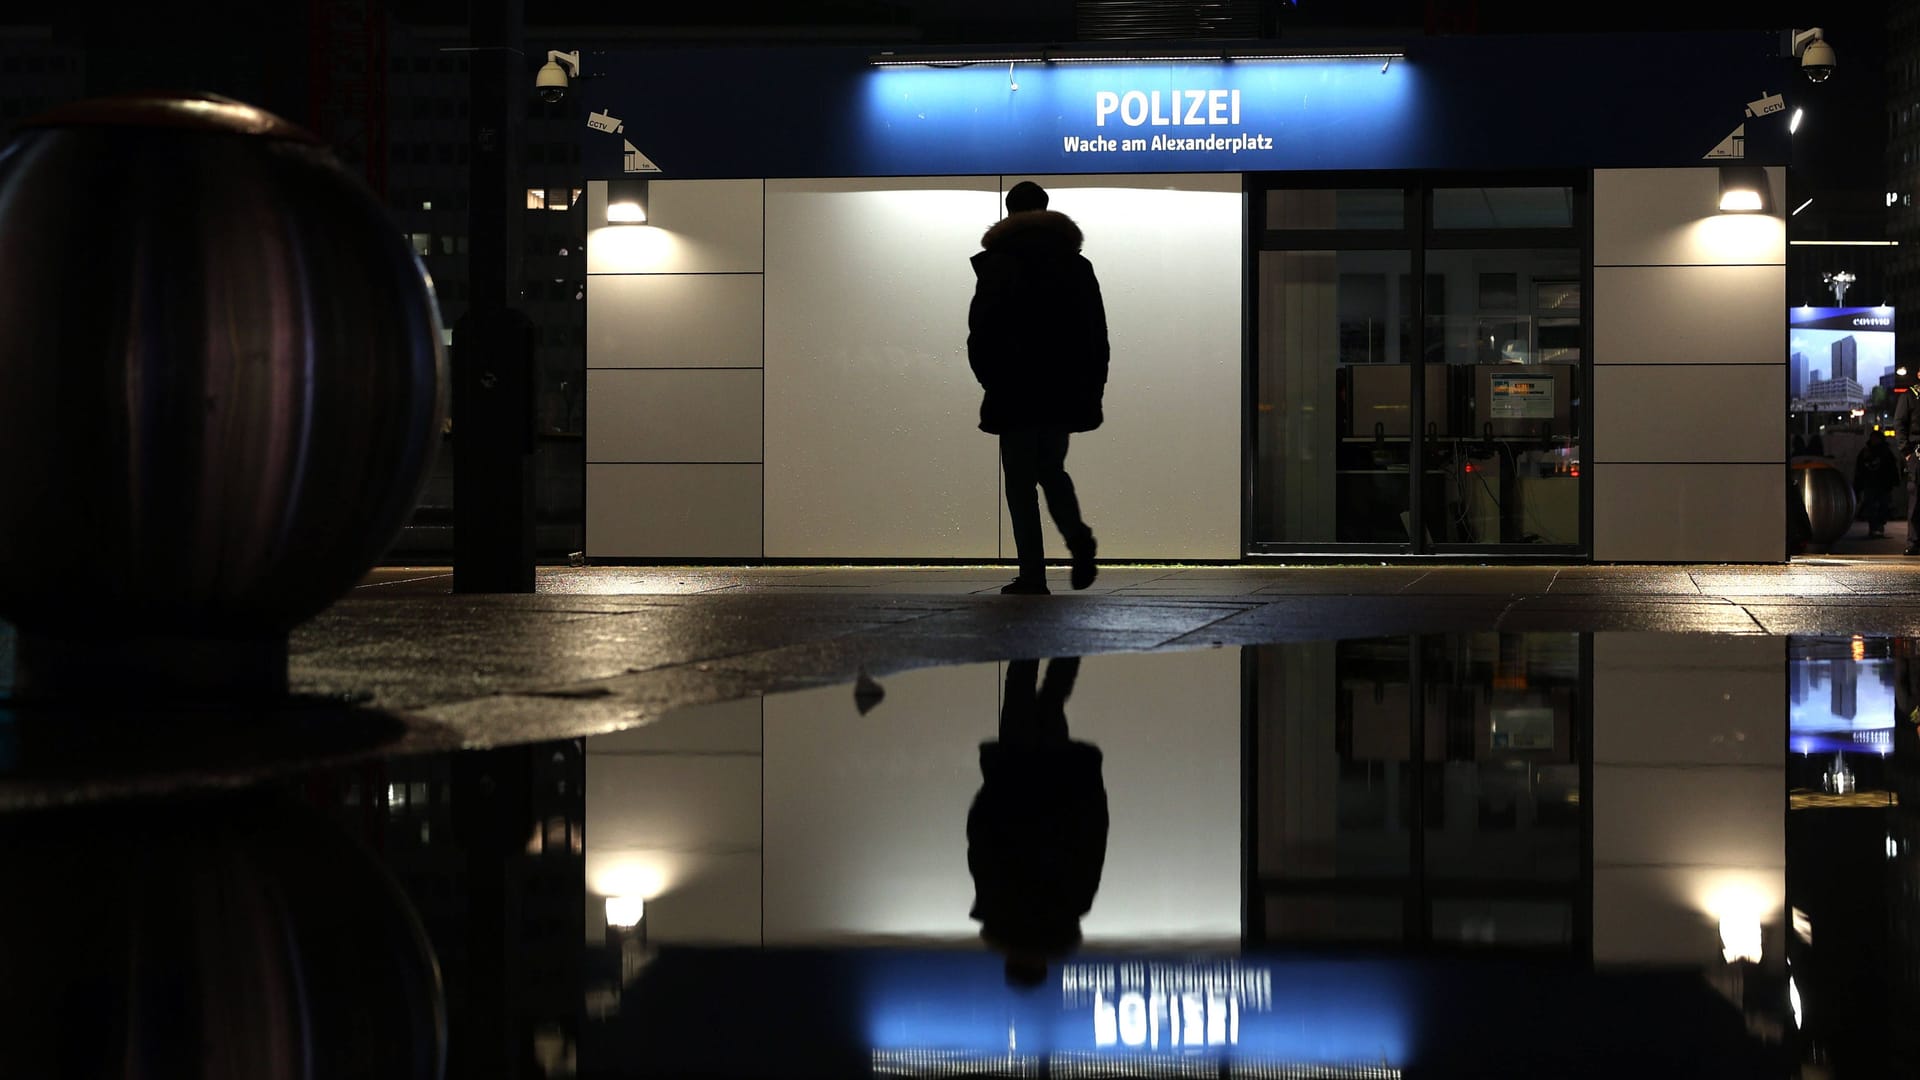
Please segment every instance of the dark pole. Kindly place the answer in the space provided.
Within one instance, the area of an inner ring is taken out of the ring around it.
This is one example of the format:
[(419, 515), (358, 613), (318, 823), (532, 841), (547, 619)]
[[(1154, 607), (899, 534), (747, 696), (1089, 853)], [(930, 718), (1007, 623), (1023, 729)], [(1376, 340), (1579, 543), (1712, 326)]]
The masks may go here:
[(533, 455), (533, 330), (529, 318), (514, 305), (519, 296), (520, 227), (525, 207), (520, 148), (526, 95), (532, 92), (530, 68), (523, 52), (522, 0), (471, 0), (469, 266), (470, 297), (466, 314), (456, 323), (453, 342), (455, 491), (454, 588), (456, 592), (532, 592), (534, 582)]

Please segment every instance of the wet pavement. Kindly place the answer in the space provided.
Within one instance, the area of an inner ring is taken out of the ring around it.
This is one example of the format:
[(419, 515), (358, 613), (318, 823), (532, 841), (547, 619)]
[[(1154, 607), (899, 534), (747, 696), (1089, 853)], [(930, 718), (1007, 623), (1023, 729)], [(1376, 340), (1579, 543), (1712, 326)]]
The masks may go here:
[(1920, 635), (1920, 559), (1806, 559), (1787, 566), (1607, 567), (1108, 567), (1085, 593), (1069, 592), (1061, 574), (1053, 597), (999, 597), (1010, 572), (1001, 567), (542, 568), (536, 595), (452, 597), (444, 568), (390, 568), (294, 634), (294, 688), (314, 694), (369, 694), (369, 704), (449, 726), (457, 740), (475, 745), (592, 733), (645, 721), (676, 705), (842, 681), (932, 664), (1106, 652), (1205, 648), (1408, 633), (1615, 631)]
[(0, 928), (1, 1074), (102, 1076), (221, 1051), (233, 1074), (446, 1076), (1902, 1076), (1920, 1071), (1920, 1043), (1904, 1020), (1920, 1002), (1920, 790), (1920, 568), (1898, 560), (1828, 560), (1777, 568), (1115, 567), (1087, 594), (1000, 598), (1001, 568), (548, 568), (534, 596), (451, 596), (436, 569), (386, 569), (294, 637), (294, 699), (250, 710), (0, 709)]

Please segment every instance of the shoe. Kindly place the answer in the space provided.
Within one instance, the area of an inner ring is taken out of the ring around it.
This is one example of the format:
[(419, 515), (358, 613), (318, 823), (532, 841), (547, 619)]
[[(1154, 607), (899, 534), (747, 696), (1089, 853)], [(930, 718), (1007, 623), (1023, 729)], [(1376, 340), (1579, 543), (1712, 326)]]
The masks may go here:
[(1072, 558), (1070, 576), (1071, 587), (1075, 590), (1084, 590), (1092, 584), (1097, 576), (1098, 570), (1095, 560), (1097, 545), (1092, 533), (1088, 531), (1080, 542), (1069, 545)]
[(1906, 556), (1913, 556), (1920, 555), (1920, 544), (1916, 544), (1910, 543), (1904, 550), (1902, 554)]
[(1044, 581), (1035, 581), (1017, 577), (999, 591), (1004, 595), (1050, 595), (1050, 590)]

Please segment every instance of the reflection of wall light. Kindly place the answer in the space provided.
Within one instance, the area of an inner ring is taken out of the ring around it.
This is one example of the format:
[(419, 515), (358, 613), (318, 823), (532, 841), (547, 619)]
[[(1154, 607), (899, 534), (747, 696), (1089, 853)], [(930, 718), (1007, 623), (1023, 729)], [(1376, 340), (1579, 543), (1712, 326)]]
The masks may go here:
[(1762, 929), (1759, 921), (1740, 915), (1726, 915), (1721, 918), (1719, 927), (1725, 962), (1732, 963), (1741, 960), (1757, 963), (1762, 959)]
[(620, 858), (603, 865), (589, 867), (589, 886), (594, 892), (610, 897), (656, 898), (666, 892), (671, 883), (664, 868), (651, 862), (628, 858)]
[(1779, 910), (1778, 891), (1758, 880), (1745, 878), (1733, 880), (1722, 878), (1720, 883), (1708, 892), (1701, 906), (1705, 913), (1718, 920), (1723, 957), (1727, 964), (1742, 960), (1758, 962), (1762, 959), (1763, 921)]
[(607, 926), (627, 929), (639, 924), (644, 915), (645, 904), (643, 898), (634, 896), (608, 896), (605, 901), (605, 911)]

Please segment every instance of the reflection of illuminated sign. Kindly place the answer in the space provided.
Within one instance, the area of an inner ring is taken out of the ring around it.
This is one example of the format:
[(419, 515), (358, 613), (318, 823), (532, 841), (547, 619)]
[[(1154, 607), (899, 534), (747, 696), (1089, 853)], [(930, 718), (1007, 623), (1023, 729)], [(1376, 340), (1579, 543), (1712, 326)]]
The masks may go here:
[(1119, 1068), (1152, 1072), (1172, 1066), (1252, 1066), (1311, 1070), (1348, 1070), (1341, 1075), (1397, 1078), (1413, 1048), (1407, 975), (1382, 962), (1226, 957), (1178, 959), (1082, 957), (1057, 969), (1058, 996), (1009, 990), (999, 956), (972, 954), (879, 957), (865, 984), (867, 1037), (876, 1072), (899, 1076), (952, 1075), (989, 1061), (1004, 1069), (1010, 1053), (1026, 1068), (1051, 1061), (1058, 1075), (1104, 1074)]
[(1271, 972), (1263, 970), (1244, 971), (1235, 965), (1170, 965), (1155, 963), (1068, 965), (1062, 975), (1063, 1008), (1081, 1008), (1090, 987), (1094, 1042), (1101, 1049), (1119, 1044), (1131, 1048), (1219, 1047), (1239, 1045), (1241, 1010), (1266, 1012), (1272, 1002)]
[(1885, 755), (1893, 752), (1893, 727), (1897, 708), (1894, 661), (1883, 659), (1856, 659), (1848, 658), (1793, 658), (1788, 667), (1790, 745), (1794, 753), (1805, 754), (1863, 751)]

